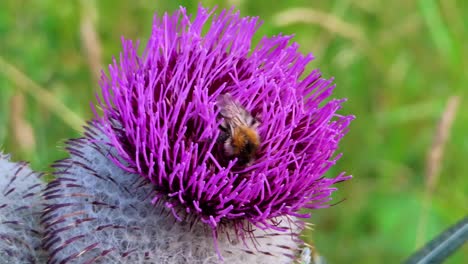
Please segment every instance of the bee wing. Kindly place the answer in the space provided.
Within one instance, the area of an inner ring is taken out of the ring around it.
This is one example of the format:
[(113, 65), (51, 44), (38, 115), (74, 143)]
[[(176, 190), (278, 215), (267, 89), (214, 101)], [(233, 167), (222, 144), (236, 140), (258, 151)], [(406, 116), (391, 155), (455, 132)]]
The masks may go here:
[(220, 109), (220, 114), (225, 118), (233, 119), (235, 116), (239, 116), (243, 114), (243, 113), (247, 111), (237, 102), (234, 99), (230, 94), (222, 94), (224, 95), (220, 95), (217, 99), (217, 104)]
[(257, 128), (259, 124), (258, 120), (251, 115), (245, 108), (228, 93), (220, 95), (217, 99), (217, 105), (220, 109), (220, 114), (225, 120), (225, 124), (232, 127), (241, 126), (241, 125), (250, 127)]

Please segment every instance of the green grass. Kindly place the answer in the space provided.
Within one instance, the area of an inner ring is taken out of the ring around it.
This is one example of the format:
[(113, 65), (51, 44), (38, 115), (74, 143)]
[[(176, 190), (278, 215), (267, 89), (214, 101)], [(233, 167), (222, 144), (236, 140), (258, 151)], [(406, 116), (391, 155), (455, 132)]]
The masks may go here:
[[(421, 217), (427, 220), (421, 238), (424, 242), (468, 213), (468, 161), (468, 112), (466, 107), (468, 56), (468, 5), (463, 1), (448, 0), (392, 1), (360, 1), (356, 0), (324, 1), (293, 0), (285, 2), (232, 0), (222, 2), (204, 1), (205, 6), (229, 7), (234, 2), (243, 15), (259, 16), (265, 21), (258, 35), (294, 34), (303, 52), (312, 52), (316, 58), (309, 69), (320, 68), (326, 77), (334, 76), (337, 84), (335, 96), (349, 98), (341, 113), (354, 114), (357, 118), (340, 146), (344, 156), (328, 175), (333, 176), (344, 170), (353, 175), (353, 180), (339, 185), (339, 191), (333, 196), (338, 201), (345, 198), (344, 202), (330, 208), (313, 212), (312, 220), (316, 230), (306, 232), (306, 240), (314, 242), (319, 251), (332, 263), (398, 263), (414, 251)], [(185, 1), (100, 1), (94, 6), (88, 1), (25, 1), (3, 0), (0, 14), (0, 149), (13, 154), (14, 160), (30, 160), (34, 169), (50, 171), (48, 164), (65, 156), (63, 141), (79, 135), (80, 122), (93, 117), (90, 105), (98, 88), (96, 77), (99, 73), (90, 66), (80, 28), (84, 20), (93, 21), (101, 53), (101, 59), (94, 57), (94, 63), (109, 64), (113, 56), (120, 52), (120, 36), (144, 41), (148, 38), (154, 12), (173, 11)], [(427, 158), (448, 100), (453, 95), (460, 96), (460, 103), (440, 161), (441, 167), (438, 180), (429, 200), (425, 197)], [(446, 263), (461, 263), (468, 258), (468, 249), (466, 245)], [(302, 9), (314, 14), (301, 22), (293, 9)], [(192, 12), (197, 8), (197, 1), (183, 4)], [(430, 202), (426, 214), (422, 209), (425, 200)], [(31, 144), (18, 144), (29, 139)]]

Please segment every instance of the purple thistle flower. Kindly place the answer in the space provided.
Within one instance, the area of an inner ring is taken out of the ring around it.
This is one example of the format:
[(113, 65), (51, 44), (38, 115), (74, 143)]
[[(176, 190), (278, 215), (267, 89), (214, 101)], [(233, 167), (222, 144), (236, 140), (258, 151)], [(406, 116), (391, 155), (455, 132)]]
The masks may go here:
[[(102, 99), (99, 104), (103, 111), (95, 124), (107, 137), (114, 150), (109, 156), (120, 168), (130, 173), (141, 175), (151, 183), (155, 191), (152, 202), (161, 204), (170, 209), (179, 221), (194, 218), (210, 226), (216, 238), (224, 225), (235, 226), (237, 236), (245, 238), (252, 225), (263, 230), (270, 229), (284, 232), (287, 228), (278, 226), (277, 217), (295, 217), (308, 218), (308, 214), (298, 213), (301, 208), (316, 209), (326, 207), (335, 188), (331, 185), (351, 178), (342, 174), (332, 178), (324, 178), (325, 173), (341, 155), (333, 156), (340, 140), (348, 130), (348, 125), (354, 117), (335, 114), (345, 100), (327, 100), (335, 87), (330, 80), (322, 79), (318, 69), (304, 75), (306, 65), (313, 59), (312, 55), (303, 55), (298, 52), (298, 44), (291, 42), (291, 36), (264, 37), (256, 47), (252, 47), (252, 37), (260, 25), (257, 18), (240, 17), (238, 12), (223, 11), (218, 15), (201, 7), (192, 20), (183, 8), (173, 14), (155, 18), (151, 36), (142, 55), (137, 54), (138, 45), (124, 39), (122, 55), (109, 68), (109, 74), (101, 79)], [(237, 158), (227, 157), (222, 145), (218, 141), (222, 121), (219, 117), (220, 109), (216, 103), (219, 97), (228, 93), (259, 121), (258, 132), (260, 143), (253, 162), (247, 166), (238, 166)], [(92, 140), (101, 141), (93, 136), (87, 137)]]

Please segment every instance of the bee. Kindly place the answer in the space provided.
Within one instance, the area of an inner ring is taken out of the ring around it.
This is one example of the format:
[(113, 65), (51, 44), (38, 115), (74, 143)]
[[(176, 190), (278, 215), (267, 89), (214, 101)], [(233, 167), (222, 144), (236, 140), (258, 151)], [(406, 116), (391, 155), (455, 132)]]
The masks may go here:
[(258, 128), (260, 124), (259, 120), (251, 115), (244, 107), (229, 94), (222, 94), (217, 99), (217, 105), (220, 109), (220, 117), (224, 119), (220, 126), (221, 133), (217, 141), (223, 145), (224, 151), (228, 158), (237, 158), (237, 165), (250, 165), (253, 161), (257, 150), (260, 144), (260, 138), (258, 132)]

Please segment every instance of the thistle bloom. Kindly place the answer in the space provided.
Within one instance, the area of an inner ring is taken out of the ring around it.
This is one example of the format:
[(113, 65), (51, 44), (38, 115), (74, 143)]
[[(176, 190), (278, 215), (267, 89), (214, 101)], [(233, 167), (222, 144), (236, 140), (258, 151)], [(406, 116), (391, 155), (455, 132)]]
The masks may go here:
[[(156, 191), (152, 202), (162, 202), (180, 221), (185, 213), (195, 217), (216, 231), (222, 223), (234, 223), (239, 231), (247, 229), (244, 220), (261, 229), (277, 229), (275, 217), (284, 216), (308, 217), (298, 212), (301, 208), (317, 209), (326, 206), (335, 183), (348, 179), (343, 173), (334, 178), (323, 178), (324, 174), (339, 158), (333, 156), (339, 141), (346, 132), (353, 117), (335, 114), (344, 100), (325, 101), (332, 93), (334, 86), (331, 80), (322, 79), (319, 71), (315, 70), (300, 79), (313, 56), (300, 54), (296, 43), (290, 43), (291, 36), (264, 37), (256, 47), (251, 46), (253, 36), (260, 25), (256, 18), (240, 17), (238, 12), (224, 11), (214, 16), (211, 11), (200, 7), (192, 21), (183, 8), (173, 14), (155, 18), (151, 36), (142, 55), (137, 55), (137, 46), (130, 41), (123, 41), (123, 54), (109, 68), (109, 76), (104, 76), (101, 83), (103, 100), (99, 103), (104, 112), (97, 120), (117, 152), (111, 158), (118, 166), (128, 172), (141, 175), (152, 183)], [(251, 113), (261, 119), (258, 131), (261, 141), (254, 164), (240, 169), (235, 166), (235, 160), (222, 164), (222, 156), (216, 142), (220, 132), (220, 123), (216, 101), (219, 96), (228, 93)]]
[[(45, 248), (50, 252), (52, 262), (63, 263), (78, 259), (90, 262), (100, 259), (114, 263), (148, 260), (157, 263), (212, 263), (212, 252), (205, 247), (207, 237), (214, 236), (218, 254), (229, 258), (229, 263), (289, 263), (298, 252), (298, 234), (304, 224), (297, 218), (308, 218), (308, 214), (298, 213), (301, 208), (313, 209), (326, 207), (334, 190), (333, 184), (350, 178), (342, 174), (330, 179), (323, 176), (341, 155), (333, 155), (353, 118), (336, 114), (344, 100), (328, 99), (334, 88), (331, 80), (322, 79), (318, 69), (304, 75), (306, 65), (312, 60), (312, 56), (299, 54), (297, 43), (291, 43), (291, 36), (264, 37), (256, 47), (252, 47), (252, 37), (260, 25), (256, 18), (243, 18), (233, 11), (223, 11), (218, 15), (201, 7), (194, 18), (189, 17), (183, 7), (173, 14), (155, 18), (151, 36), (141, 56), (137, 54), (138, 45), (124, 39), (120, 60), (115, 60), (101, 80), (102, 98), (99, 103), (102, 113), (91, 123), (84, 138), (69, 142), (70, 158), (56, 164), (58, 178), (49, 185), (44, 195), (48, 202), (43, 218), (46, 229)], [(259, 121), (258, 132), (260, 143), (252, 163), (239, 167), (236, 158), (227, 157), (219, 140), (221, 122), (217, 99), (227, 93)], [(178, 221), (177, 225), (160, 214), (168, 210)], [(253, 259), (255, 249), (267, 258)]]

